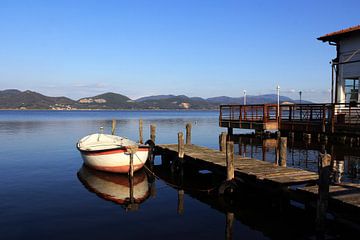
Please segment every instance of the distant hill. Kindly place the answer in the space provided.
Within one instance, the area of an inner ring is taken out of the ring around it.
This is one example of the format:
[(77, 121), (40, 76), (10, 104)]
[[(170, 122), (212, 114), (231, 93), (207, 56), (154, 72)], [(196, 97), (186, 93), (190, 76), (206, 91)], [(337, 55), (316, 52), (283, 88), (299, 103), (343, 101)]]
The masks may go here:
[(165, 95), (168, 96), (162, 95), (160, 96), (162, 97), (156, 96), (154, 96), (148, 97), (140, 102), (143, 107), (143, 108), (162, 109), (215, 109), (219, 106), (216, 104), (209, 102), (204, 99), (196, 97), (192, 98), (190, 98), (184, 95), (177, 95), (179, 96), (171, 95)]
[(48, 109), (65, 108), (69, 108), (76, 105), (76, 101), (65, 97), (49, 97), (29, 90), (21, 92), (21, 91), (13, 89), (8, 90), (0, 91), (0, 108), (3, 109)]
[(131, 108), (135, 107), (134, 103), (131, 99), (126, 96), (119, 94), (110, 92), (92, 97), (88, 97), (79, 99), (78, 102), (81, 108), (100, 109), (124, 109)]
[(145, 101), (160, 100), (172, 98), (177, 96), (173, 95), (156, 95), (154, 96), (142, 97), (135, 100), (137, 102), (143, 102)]
[[(246, 103), (249, 104), (258, 104), (273, 103), (277, 103), (277, 95), (275, 94), (263, 94), (265, 95), (260, 95), (256, 96), (250, 95), (246, 96)], [(236, 98), (224, 96), (218, 96), (220, 97), (216, 97), (205, 99), (208, 101), (213, 103), (224, 104), (243, 104), (244, 102), (244, 98), (242, 97)], [(280, 96), (280, 102), (283, 102), (298, 103), (298, 100), (294, 100), (288, 97), (284, 96)], [(304, 103), (312, 103), (309, 101), (305, 101), (305, 100), (301, 102)]]
[[(243, 97), (235, 98), (222, 96), (205, 99), (198, 97), (190, 97), (183, 95), (161, 95), (144, 97), (134, 100), (124, 95), (110, 92), (90, 97), (82, 98), (76, 101), (66, 97), (51, 97), (43, 95), (39, 93), (27, 90), (23, 92), (15, 89), (6, 90), (0, 91), (0, 109), (53, 109), (57, 110), (64, 109), (218, 109), (220, 104), (243, 104)], [(251, 96), (247, 96), (247, 104), (277, 103), (277, 95), (273, 94), (265, 94), (267, 95)], [(279, 101), (284, 102), (295, 103), (296, 101), (284, 96), (281, 96)], [(302, 101), (302, 103), (311, 103), (307, 101)]]

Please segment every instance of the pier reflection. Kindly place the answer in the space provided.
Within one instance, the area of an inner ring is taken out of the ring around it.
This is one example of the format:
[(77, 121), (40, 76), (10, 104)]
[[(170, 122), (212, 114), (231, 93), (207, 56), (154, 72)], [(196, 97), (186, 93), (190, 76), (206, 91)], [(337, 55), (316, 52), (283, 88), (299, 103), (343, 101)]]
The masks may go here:
[[(316, 172), (318, 171), (318, 159), (319, 153), (329, 153), (332, 157), (332, 179), (334, 183), (349, 182), (353, 182), (360, 183), (360, 146), (352, 144), (339, 144), (328, 142), (317, 141), (316, 139), (310, 140), (301, 140), (288, 138), (287, 149), (287, 165), (290, 167), (300, 168)], [(260, 159), (277, 164), (278, 164), (278, 144), (277, 139), (271, 138), (263, 138), (252, 135), (234, 135), (231, 140), (235, 142), (235, 152), (242, 156)]]
[(111, 201), (122, 206), (127, 210), (134, 211), (138, 209), (140, 204), (144, 202), (149, 196), (150, 194), (148, 177), (146, 173), (143, 169), (138, 171), (134, 173), (133, 179), (129, 178), (128, 175), (124, 174), (110, 173), (94, 170), (83, 165), (78, 172), (77, 175), (79, 179), (82, 183), (90, 192), (94, 193), (101, 198), (105, 200)]
[[(252, 234), (259, 233), (259, 238), (282, 239), (317, 239), (319, 233), (316, 230), (316, 212), (311, 210), (311, 208), (300, 207), (289, 200), (288, 196), (269, 191), (264, 191), (257, 189), (245, 184), (239, 184), (237, 189), (232, 195), (219, 195), (218, 189), (225, 179), (224, 175), (202, 169), (196, 164), (184, 161), (175, 157), (171, 157), (166, 155), (161, 155), (161, 164), (152, 166), (152, 171), (155, 176), (172, 188), (177, 190), (178, 205), (176, 210), (179, 215), (186, 214), (195, 214), (186, 210), (186, 202), (184, 202), (184, 195), (189, 197), (209, 206), (223, 215), (223, 219), (224, 239), (246, 239), (253, 238), (254, 235), (247, 235), (245, 231), (238, 231), (240, 225), (245, 226), (253, 231)], [(341, 232), (341, 236), (346, 238), (359, 231), (349, 230), (344, 231), (344, 227), (330, 220), (327, 223), (327, 228), (326, 232), (327, 236), (338, 236)], [(322, 232), (319, 239), (324, 236)]]

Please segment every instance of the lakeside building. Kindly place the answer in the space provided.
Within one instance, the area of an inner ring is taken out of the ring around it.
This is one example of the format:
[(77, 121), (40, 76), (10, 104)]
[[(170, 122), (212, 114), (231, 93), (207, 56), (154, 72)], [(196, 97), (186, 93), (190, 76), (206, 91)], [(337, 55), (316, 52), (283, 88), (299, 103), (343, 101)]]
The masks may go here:
[(359, 95), (360, 79), (360, 25), (352, 27), (327, 34), (318, 38), (318, 40), (329, 43), (331, 45), (336, 47), (336, 58), (332, 60), (332, 96), (331, 103), (344, 104), (348, 103), (356, 107), (360, 101)]
[(279, 130), (282, 132), (290, 132), (337, 135), (348, 136), (360, 136), (360, 29), (360, 25), (358, 25), (321, 36), (317, 39), (321, 41), (326, 42), (336, 47), (336, 58), (332, 60), (331, 99), (331, 103), (315, 104), (286, 104), (278, 102), (277, 104), (247, 105), (220, 105), (220, 112), (219, 123), (220, 127), (227, 127), (231, 135), (233, 128), (255, 129), (256, 131)]

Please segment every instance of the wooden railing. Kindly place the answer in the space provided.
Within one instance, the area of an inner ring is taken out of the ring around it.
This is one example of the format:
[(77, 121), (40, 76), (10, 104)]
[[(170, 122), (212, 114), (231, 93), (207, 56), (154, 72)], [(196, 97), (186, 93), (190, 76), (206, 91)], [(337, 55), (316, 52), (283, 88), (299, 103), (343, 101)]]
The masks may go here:
[(360, 132), (360, 105), (340, 104), (294, 104), (280, 105), (278, 114), (278, 105), (274, 104), (264, 104), (260, 105), (220, 105), (220, 125), (232, 126), (236, 127), (245, 128), (249, 127), (252, 128), (256, 125), (247, 125), (244, 123), (259, 124), (276, 123), (281, 130), (296, 131), (323, 132), (329, 132), (334, 133), (338, 130), (342, 131), (345, 129), (356, 129)]
[(220, 121), (228, 121), (251, 122), (255, 122), (264, 123), (273, 122), (277, 122), (278, 118), (277, 105), (271, 104), (266, 104), (262, 105), (220, 105)]

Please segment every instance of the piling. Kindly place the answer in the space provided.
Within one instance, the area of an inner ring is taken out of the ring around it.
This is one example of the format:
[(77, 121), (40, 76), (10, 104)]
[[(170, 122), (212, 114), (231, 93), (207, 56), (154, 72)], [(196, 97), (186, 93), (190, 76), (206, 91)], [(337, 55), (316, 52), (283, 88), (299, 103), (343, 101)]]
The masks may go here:
[(184, 213), (184, 190), (180, 189), (179, 191), (178, 189), (178, 199), (177, 212), (180, 216), (181, 215)]
[(311, 134), (307, 133), (303, 133), (303, 140), (306, 142), (311, 142)]
[(138, 148), (139, 147), (135, 145), (133, 146), (128, 146), (126, 150), (127, 150), (127, 152), (130, 156), (130, 161), (129, 166), (130, 164), (129, 173), (130, 177), (133, 177), (134, 170), (133, 161), (133, 157), (136, 152), (137, 152)]
[(114, 118), (112, 121), (112, 131), (111, 132), (113, 136), (115, 133), (116, 125), (116, 121)]
[(155, 144), (156, 136), (156, 126), (155, 124), (151, 124), (150, 127), (150, 138)]
[(281, 136), (281, 132), (280, 131), (276, 131), (276, 138), (280, 138)]
[(287, 138), (285, 137), (281, 137), (280, 140), (280, 144), (279, 149), (280, 147), (279, 151), (280, 149), (279, 158), (280, 166), (285, 167), (286, 167), (287, 155)]
[(234, 165), (234, 144), (232, 141), (228, 141), (226, 144), (226, 159), (227, 179), (225, 180), (230, 181), (234, 179), (234, 170), (235, 172)]
[(275, 160), (274, 164), (277, 166), (279, 165), (280, 153), (280, 148), (279, 150), (280, 146), (279, 146), (280, 144), (278, 139), (275, 141), (277, 141), (275, 147)]
[(222, 132), (219, 136), (219, 147), (220, 151), (224, 153), (226, 150), (226, 146), (227, 134), (226, 132)]
[(133, 160), (133, 153), (130, 153), (130, 168), (129, 172), (130, 178), (133, 178), (134, 171)]
[(317, 135), (317, 141), (320, 142), (321, 140), (321, 134), (319, 132)]
[(292, 140), (294, 140), (295, 136), (295, 133), (293, 132), (289, 132), (289, 138)]
[(319, 231), (323, 231), (325, 227), (326, 212), (328, 203), (329, 193), (330, 175), (331, 169), (330, 165), (331, 161), (331, 155), (327, 154), (322, 154), (320, 155), (319, 164), (319, 173), (318, 194), (317, 209), (316, 222), (317, 230)]
[[(135, 203), (134, 194), (134, 181), (133, 176), (129, 176), (129, 186), (130, 186), (129, 191), (129, 195), (130, 201), (129, 208), (131, 211), (134, 203)], [(132, 154), (131, 155), (132, 157)]]
[(326, 143), (328, 140), (328, 136), (324, 134), (322, 136), (322, 141)]
[(355, 145), (356, 139), (352, 137), (350, 139), (350, 144), (351, 146)]
[(191, 123), (187, 123), (186, 126), (186, 144), (191, 144), (191, 135), (192, 125)]
[(346, 144), (346, 136), (340, 136), (339, 139), (340, 143), (342, 144)]
[(143, 144), (143, 121), (141, 118), (139, 121), (139, 143), (142, 144)]
[(225, 232), (226, 236), (225, 237), (226, 240), (232, 240), (233, 238), (233, 227), (234, 217), (234, 213), (230, 212), (229, 211), (226, 215), (226, 227)]
[(181, 159), (185, 158), (184, 157), (184, 141), (183, 134), (184, 133), (180, 132), (178, 134), (178, 157)]

